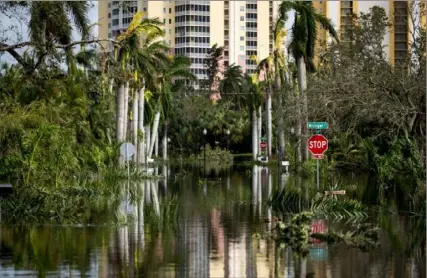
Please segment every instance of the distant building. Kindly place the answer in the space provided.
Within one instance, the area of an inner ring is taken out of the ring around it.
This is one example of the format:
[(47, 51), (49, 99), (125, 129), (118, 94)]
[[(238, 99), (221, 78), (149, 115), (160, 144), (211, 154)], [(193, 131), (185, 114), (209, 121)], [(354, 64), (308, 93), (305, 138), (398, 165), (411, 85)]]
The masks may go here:
[(224, 46), (224, 67), (234, 63), (240, 65), (244, 71), (251, 73), (256, 71), (256, 64), (249, 59), (252, 54), (261, 59), (267, 57), (272, 50), (273, 45), (272, 41), (273, 37), (271, 27), (276, 18), (280, 1), (220, 1), (198, 0), (154, 1), (143, 0), (130, 2), (110, 1), (99, 1), (99, 35), (100, 39), (113, 38), (126, 29), (137, 11), (145, 11), (147, 17), (152, 18), (158, 17), (164, 24), (165, 35), (165, 42), (170, 45), (176, 54), (183, 54), (191, 58), (192, 64), (190, 70), (200, 79), (207, 79), (207, 72), (203, 62), (209, 48), (215, 44), (219, 46)]
[[(378, 6), (384, 8), (388, 15), (392, 27), (385, 36), (383, 42), (387, 47), (385, 51), (390, 64), (394, 65), (405, 60), (410, 47), (411, 31), (413, 30), (412, 21), (410, 14), (410, 9), (411, 1), (399, 1), (388, 0), (384, 1), (312, 1), (315, 9), (330, 19), (340, 34), (340, 40), (345, 42), (350, 39), (345, 33), (345, 27), (351, 24), (351, 14), (367, 13), (372, 6)], [(320, 42), (329, 40), (327, 32), (319, 27), (318, 41)], [(426, 7), (423, 1), (412, 2), (422, 6), (416, 7), (424, 11), (424, 16), (417, 20), (421, 20), (425, 26), (426, 23), (425, 12)]]

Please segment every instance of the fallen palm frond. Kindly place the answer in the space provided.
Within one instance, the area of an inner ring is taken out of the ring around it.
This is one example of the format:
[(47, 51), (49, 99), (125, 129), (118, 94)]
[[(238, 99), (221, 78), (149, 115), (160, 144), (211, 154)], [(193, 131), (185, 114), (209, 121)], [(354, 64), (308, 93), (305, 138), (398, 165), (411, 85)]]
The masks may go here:
[(337, 196), (322, 196), (312, 201), (311, 210), (315, 215), (320, 216), (331, 218), (335, 221), (346, 220), (350, 222), (359, 222), (366, 219), (368, 216), (367, 212), (363, 204), (356, 200), (344, 198), (337, 198)]

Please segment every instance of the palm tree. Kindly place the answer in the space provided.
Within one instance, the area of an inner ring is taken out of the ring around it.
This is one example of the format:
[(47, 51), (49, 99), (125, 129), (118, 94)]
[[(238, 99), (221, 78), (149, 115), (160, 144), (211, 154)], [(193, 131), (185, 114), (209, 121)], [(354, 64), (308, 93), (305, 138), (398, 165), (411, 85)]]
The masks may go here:
[(156, 112), (154, 118), (153, 127), (151, 135), (150, 146), (148, 152), (148, 158), (151, 158), (156, 138), (157, 138), (159, 124), (161, 115), (163, 115), (163, 122), (164, 126), (162, 142), (163, 146), (163, 159), (167, 160), (167, 135), (168, 123), (171, 110), (170, 105), (172, 98), (172, 93), (178, 91), (183, 84), (182, 82), (174, 82), (178, 79), (186, 78), (184, 79), (196, 80), (196, 77), (188, 70), (191, 63), (188, 57), (182, 56), (169, 56), (169, 62), (162, 73), (157, 82), (160, 86), (158, 93), (154, 102)]
[[(287, 34), (284, 29), (285, 25), (285, 18), (279, 16), (274, 25), (273, 30), (273, 54), (272, 52), (274, 67), (274, 88), (277, 99), (277, 136), (279, 143), (279, 152), (281, 156), (283, 156), (285, 151), (284, 126), (283, 115), (283, 95), (285, 88), (286, 77), (285, 59), (282, 48), (284, 36)], [(278, 159), (283, 159), (281, 157)]]
[[(117, 59), (121, 64), (121, 69), (124, 74), (124, 80), (119, 80), (120, 83), (118, 96), (117, 133), (117, 140), (121, 141), (125, 139), (127, 130), (127, 111), (128, 103), (129, 81), (133, 79), (135, 88), (133, 110), (133, 125), (134, 129), (133, 134), (133, 140), (138, 139), (138, 133), (143, 133), (144, 119), (143, 121), (144, 113), (145, 99), (144, 92), (145, 88), (155, 89), (159, 88), (155, 81), (159, 73), (159, 69), (165, 68), (165, 64), (167, 60), (166, 52), (169, 48), (158, 40), (163, 37), (164, 33), (160, 26), (163, 24), (157, 19), (148, 19), (144, 18), (144, 12), (138, 12), (134, 17), (128, 28), (124, 34), (120, 35), (118, 39), (119, 45), (116, 49)], [(143, 160), (145, 156), (143, 152), (144, 146), (140, 142), (137, 145), (139, 160)], [(138, 127), (137, 131), (134, 130)]]
[(265, 123), (266, 121), (267, 144), (268, 156), (270, 157), (272, 153), (272, 104), (271, 93), (273, 90), (273, 86), (272, 82), (274, 71), (274, 61), (271, 55), (258, 62), (255, 56), (250, 58), (256, 61), (258, 66), (257, 67), (258, 77), (261, 85), (266, 93), (266, 99), (265, 104), (266, 116)]
[[(338, 37), (337, 33), (329, 19), (322, 15), (316, 12), (312, 5), (312, 1), (283, 1), (280, 6), (280, 14), (283, 19), (287, 19), (287, 13), (293, 9), (295, 12), (295, 17), (292, 29), (292, 39), (289, 48), (296, 61), (298, 76), (298, 86), (299, 96), (302, 101), (302, 127), (304, 130), (304, 137), (308, 137), (308, 133), (307, 124), (308, 120), (307, 99), (305, 92), (307, 85), (306, 68), (310, 72), (315, 72), (315, 67), (313, 62), (315, 47), (315, 42), (317, 35), (316, 23), (319, 23), (321, 27), (328, 31), (333, 38), (338, 41)], [(308, 151), (306, 145), (301, 152), (303, 152), (302, 156), (304, 161), (308, 159)]]
[(257, 109), (261, 106), (263, 98), (261, 92), (256, 74), (251, 76), (246, 74), (244, 77), (245, 82), (243, 85), (242, 91), (247, 96), (245, 99), (245, 105), (249, 111), (251, 118), (252, 140), (252, 146), (253, 160), (256, 161), (259, 152), (258, 151), (259, 142), (258, 141), (259, 137), (261, 136), (258, 131), (258, 120)]
[(244, 94), (241, 93), (243, 85), (244, 85), (245, 81), (242, 68), (238, 65), (233, 64), (227, 68), (224, 74), (224, 78), (220, 81), (219, 86), (219, 91), (226, 96), (227, 100), (229, 98), (237, 110), (240, 110), (244, 105), (245, 100), (244, 99)]
[[(7, 2), (4, 7), (5, 9), (17, 7), (23, 8), (28, 11), (30, 18), (28, 25), (31, 44), (35, 50), (34, 56), (39, 60), (31, 63), (14, 49), (8, 49), (9, 54), (20, 64), (23, 66), (27, 75), (32, 74), (38, 67), (42, 65), (45, 60), (46, 56), (51, 55), (56, 53), (55, 44), (67, 45), (71, 43), (72, 37), (72, 31), (74, 27), (80, 34), (84, 40), (90, 35), (90, 29), (88, 16), (89, 6), (88, 2), (82, 1), (19, 1), (17, 2)], [(70, 62), (73, 57), (72, 48), (65, 48), (66, 53), (67, 63), (70, 70)]]

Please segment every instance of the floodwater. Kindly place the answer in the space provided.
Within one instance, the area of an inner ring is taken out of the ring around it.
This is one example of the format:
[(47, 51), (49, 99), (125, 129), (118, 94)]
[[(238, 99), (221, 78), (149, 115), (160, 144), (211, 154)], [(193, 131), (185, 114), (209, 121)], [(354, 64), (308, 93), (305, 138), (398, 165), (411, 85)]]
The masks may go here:
[[(199, 169), (179, 168), (175, 169), (161, 168), (157, 170), (166, 174), (167, 179), (154, 182), (131, 183), (129, 187), (136, 197), (131, 198), (126, 193), (123, 202), (110, 205), (103, 216), (97, 215), (92, 222), (77, 226), (55, 225), (35, 226), (0, 226), (0, 277), (197, 277), (262, 277), (371, 278), (392, 277), (405, 278), (426, 277), (425, 259), (420, 253), (422, 246), (409, 246), (406, 240), (415, 232), (409, 229), (408, 218), (393, 214), (381, 220), (383, 229), (380, 246), (368, 252), (348, 247), (345, 243), (333, 245), (317, 244), (311, 246), (309, 257), (302, 259), (289, 248), (279, 248), (268, 235), (276, 214), (264, 203), (275, 188), (288, 186), (296, 180), (291, 176), (278, 174), (278, 170), (255, 166), (250, 168), (214, 169), (205, 172)], [(324, 220), (323, 224), (332, 230), (335, 224)]]

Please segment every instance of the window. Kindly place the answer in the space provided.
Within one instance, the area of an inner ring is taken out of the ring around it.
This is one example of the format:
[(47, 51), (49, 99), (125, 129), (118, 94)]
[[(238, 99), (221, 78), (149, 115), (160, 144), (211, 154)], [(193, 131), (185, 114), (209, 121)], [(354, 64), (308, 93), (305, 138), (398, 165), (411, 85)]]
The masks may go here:
[(147, 8), (145, 7), (144, 6), (143, 11), (147, 11)]
[(240, 11), (244, 11), (244, 6), (240, 6)]
[(108, 3), (108, 8), (111, 8), (111, 3)]
[(172, 45), (171, 40), (169, 40), (169, 45)]
[(169, 30), (169, 34), (172, 34), (172, 30), (170, 28)]
[(163, 12), (166, 13), (166, 8), (163, 8)]
[(169, 24), (172, 24), (172, 19), (169, 19)]
[(108, 13), (108, 18), (111, 18), (111, 13)]
[(111, 28), (111, 23), (108, 23), (108, 28)]
[(240, 46), (240, 50), (243, 51), (244, 51), (244, 46)]
[(166, 19), (163, 19), (163, 23), (166, 23)]
[(112, 33), (109, 33), (108, 36), (108, 38), (112, 38)]
[(240, 38), (240, 41), (244, 41), (244, 37), (242, 35)]
[(114, 26), (120, 25), (119, 24), (119, 19), (113, 19), (112, 24)]
[(169, 8), (169, 14), (171, 14), (172, 10), (173, 9)]
[(114, 15), (118, 15), (119, 13), (119, 9), (113, 9), (112, 14)]
[(244, 31), (245, 26), (244, 28), (244, 26), (240, 26), (240, 30), (243, 31)]
[(244, 16), (240, 16), (240, 21), (244, 21)]

